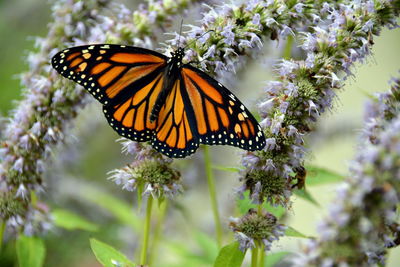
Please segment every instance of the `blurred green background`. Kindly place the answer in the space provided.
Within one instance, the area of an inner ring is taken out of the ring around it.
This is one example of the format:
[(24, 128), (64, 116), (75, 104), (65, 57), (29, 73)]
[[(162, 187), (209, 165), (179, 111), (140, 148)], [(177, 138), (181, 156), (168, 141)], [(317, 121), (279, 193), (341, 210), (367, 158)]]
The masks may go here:
[[(113, 245), (130, 256), (137, 245), (139, 236), (129, 227), (122, 227), (107, 210), (96, 205), (96, 198), (111, 196), (132, 204), (133, 196), (106, 179), (108, 171), (120, 167), (129, 162), (129, 157), (121, 155), (119, 144), (115, 143), (117, 136), (104, 120), (97, 103), (93, 103), (83, 110), (81, 115), (71, 127), (71, 137), (68, 141), (68, 148), (56, 148), (54, 161), (47, 176), (48, 190), (44, 198), (54, 208), (66, 208), (85, 217), (101, 226), (100, 231), (93, 233), (82, 231), (69, 231), (55, 229), (46, 238), (47, 251), (46, 266), (99, 266), (90, 250), (88, 239), (93, 236)], [(358, 64), (354, 71), (355, 76), (349, 78), (343, 91), (338, 93), (334, 108), (321, 117), (316, 132), (308, 140), (310, 151), (308, 161), (313, 164), (333, 170), (346, 176), (350, 162), (356, 150), (357, 138), (363, 125), (364, 104), (370, 93), (387, 91), (389, 78), (399, 76), (400, 63), (400, 29), (390, 31), (385, 29), (374, 41), (373, 54), (364, 64)], [(46, 36), (46, 26), (50, 20), (50, 5), (48, 1), (38, 0), (16, 0), (12, 1), (0, 0), (0, 83), (1, 87), (0, 108), (0, 115), (7, 116), (13, 106), (12, 102), (21, 98), (21, 89), (17, 75), (28, 69), (25, 63), (28, 51), (33, 51), (33, 36)], [(204, 257), (193, 240), (213, 235), (213, 227), (212, 216), (203, 169), (202, 153), (198, 152), (192, 159), (175, 161), (175, 165), (182, 171), (186, 192), (173, 203), (166, 222), (163, 242), (169, 246), (160, 245), (159, 261), (169, 263), (162, 266), (184, 266), (188, 263), (177, 261), (181, 252), (189, 248), (198, 254), (200, 258)], [(309, 188), (310, 193), (321, 203), (321, 209), (295, 197), (293, 208), (289, 213), (290, 217), (289, 224), (303, 233), (311, 236), (316, 234), (316, 224), (327, 212), (327, 207), (335, 195), (335, 184)], [(273, 79), (270, 70), (266, 69), (265, 62), (253, 62), (239, 76), (241, 80), (231, 86), (246, 105), (254, 107), (255, 99), (262, 94), (263, 81)], [(238, 186), (237, 175), (224, 172), (216, 172), (218, 194), (223, 223), (227, 227), (229, 216), (234, 215), (233, 201), (234, 197), (233, 188)], [(240, 157), (237, 149), (226, 147), (212, 147), (211, 150), (215, 164), (230, 166), (238, 165)], [(272, 250), (277, 251), (298, 251), (304, 241), (300, 239), (285, 237)], [(15, 258), (11, 241), (0, 256), (0, 266), (12, 266)], [(397, 266), (400, 261), (400, 250), (396, 248), (390, 251), (388, 266)], [(275, 44), (266, 46), (265, 54), (272, 57), (268, 63), (279, 57), (279, 48)], [(198, 259), (196, 266), (207, 266), (202, 260)], [(257, 88), (250, 95), (246, 88)]]

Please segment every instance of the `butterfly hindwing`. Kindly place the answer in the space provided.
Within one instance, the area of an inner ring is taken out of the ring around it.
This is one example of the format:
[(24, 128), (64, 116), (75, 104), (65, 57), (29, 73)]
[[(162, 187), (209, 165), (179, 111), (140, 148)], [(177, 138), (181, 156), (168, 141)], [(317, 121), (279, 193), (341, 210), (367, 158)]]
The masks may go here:
[(52, 59), (52, 65), (61, 75), (78, 83), (85, 87), (97, 100), (106, 105), (111, 103), (116, 104), (123, 101), (128, 95), (133, 93), (132, 90), (140, 89), (144, 79), (150, 79), (150, 76), (154, 77), (158, 71), (160, 73), (165, 66), (167, 57), (163, 55), (148, 49), (118, 45), (105, 44), (101, 45), (91, 45), (74, 47), (63, 50), (56, 54)]
[(239, 99), (221, 84), (203, 72), (189, 65), (185, 65), (182, 69), (182, 77), (189, 100), (185, 104), (190, 114), (190, 119), (195, 121), (197, 138), (199, 143), (210, 145), (230, 145), (251, 151), (262, 149), (265, 145), (265, 137), (257, 121)]
[(230, 145), (239, 147), (250, 151), (262, 149), (265, 145), (265, 137), (260, 127), (255, 119), (243, 104), (230, 92), (222, 85), (204, 73), (194, 68), (189, 65), (185, 65), (177, 79), (169, 89), (169, 93), (160, 111), (157, 122), (157, 126), (152, 141), (153, 147), (162, 153), (170, 157), (185, 157), (195, 152), (199, 146), (200, 143), (210, 145)]
[(195, 152), (199, 145), (196, 136), (196, 132), (190, 124), (190, 121), (186, 105), (181, 79), (177, 78), (174, 82), (170, 91), (166, 98), (165, 102), (162, 106), (157, 119), (157, 127), (155, 130), (155, 135), (153, 136), (152, 143), (153, 147), (162, 153), (170, 157), (179, 158), (185, 157)]
[(116, 105), (103, 105), (103, 111), (109, 123), (120, 135), (135, 141), (148, 141), (152, 137), (155, 126), (155, 123), (150, 123), (149, 118), (149, 112), (154, 104), (155, 99), (162, 88), (162, 82), (161, 73), (154, 80), (138, 90), (123, 102)]

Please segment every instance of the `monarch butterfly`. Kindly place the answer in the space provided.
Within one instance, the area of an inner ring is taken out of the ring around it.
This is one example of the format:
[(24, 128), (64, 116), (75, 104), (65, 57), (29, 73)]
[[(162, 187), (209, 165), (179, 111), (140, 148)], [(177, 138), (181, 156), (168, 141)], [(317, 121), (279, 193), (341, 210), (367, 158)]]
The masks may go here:
[(179, 48), (168, 57), (154, 51), (142, 48), (121, 45), (101, 44), (73, 47), (59, 52), (51, 60), (52, 65), (61, 75), (82, 85), (103, 105), (103, 111), (111, 127), (122, 136), (138, 142), (150, 141), (153, 147), (158, 151), (172, 158), (183, 158), (194, 153), (200, 144), (215, 145), (232, 145), (249, 151), (260, 150), (265, 146), (265, 137), (257, 121), (242, 103), (229, 91), (221, 84), (200, 70), (188, 64), (183, 64), (184, 48)]

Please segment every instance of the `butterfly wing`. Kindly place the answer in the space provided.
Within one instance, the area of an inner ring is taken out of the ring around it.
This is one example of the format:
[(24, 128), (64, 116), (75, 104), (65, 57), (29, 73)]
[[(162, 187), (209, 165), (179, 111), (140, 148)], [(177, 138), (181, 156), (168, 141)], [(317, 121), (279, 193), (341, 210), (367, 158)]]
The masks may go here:
[(85, 87), (97, 100), (106, 105), (110, 104), (115, 105), (123, 102), (133, 94), (155, 78), (162, 71), (166, 64), (167, 57), (151, 50), (141, 48), (126, 46), (106, 44), (100, 45), (91, 45), (74, 47), (63, 50), (56, 54), (52, 59), (52, 65), (61, 75), (78, 83)]
[(122, 102), (115, 105), (103, 105), (103, 111), (109, 123), (120, 135), (135, 141), (140, 141), (140, 142), (152, 140), (157, 125), (156, 121), (151, 122), (150, 117), (151, 111), (155, 103), (157, 98), (161, 91), (163, 86), (163, 80), (164, 78), (162, 73), (158, 73), (158, 75), (151, 81), (149, 83), (143, 84), (137, 89), (127, 98)]
[[(260, 127), (252, 115), (236, 97), (219, 83), (203, 72), (189, 65), (185, 65), (177, 76), (175, 81), (163, 81), (170, 78), (164, 75), (168, 57), (153, 51), (141, 48), (116, 45), (91, 45), (70, 48), (62, 51), (55, 55), (52, 60), (52, 65), (60, 74), (82, 85), (98, 100), (104, 105), (103, 110), (110, 125), (121, 135), (136, 141), (151, 141), (154, 148), (170, 157), (185, 157), (195, 152), (200, 143), (211, 145), (220, 144), (232, 145), (248, 150), (261, 150), (265, 145), (265, 139)], [(165, 102), (162, 106), (156, 121), (150, 122), (150, 113), (165, 84), (171, 84)]]
[(193, 123), (192, 128), (199, 143), (210, 145), (229, 145), (239, 147), (248, 151), (261, 150), (265, 145), (265, 137), (257, 121), (239, 99), (221, 84), (203, 72), (189, 65), (185, 65), (182, 69), (181, 74), (186, 96), (185, 106), (187, 110), (189, 121)]
[(161, 108), (157, 121), (156, 132), (151, 141), (154, 148), (170, 157), (178, 158), (182, 158), (194, 153), (198, 148), (200, 143), (210, 145), (232, 145), (249, 151), (260, 150), (265, 146), (265, 138), (260, 126), (252, 115), (242, 103), (227, 89), (203, 72), (189, 65), (185, 65), (180, 72), (169, 93), (164, 104)]
[(121, 135), (136, 141), (149, 141), (154, 134), (153, 131), (157, 123), (149, 121), (149, 114), (162, 87), (163, 81), (163, 74), (167, 58), (163, 55), (153, 51), (141, 48), (116, 45), (91, 45), (70, 48), (62, 51), (55, 55), (52, 60), (53, 67), (62, 75), (82, 85), (98, 100), (103, 104), (103, 111), (110, 125)]
[(152, 143), (153, 147), (160, 152), (170, 157), (177, 158), (182, 158), (194, 153), (197, 149), (199, 145), (198, 138), (196, 138), (196, 133), (191, 124), (191, 119), (187, 108), (187, 104), (184, 93), (184, 85), (178, 74), (178, 78), (172, 83), (172, 87), (167, 96), (165, 101), (160, 110), (157, 120), (157, 126), (155, 130), (156, 134), (153, 136)]

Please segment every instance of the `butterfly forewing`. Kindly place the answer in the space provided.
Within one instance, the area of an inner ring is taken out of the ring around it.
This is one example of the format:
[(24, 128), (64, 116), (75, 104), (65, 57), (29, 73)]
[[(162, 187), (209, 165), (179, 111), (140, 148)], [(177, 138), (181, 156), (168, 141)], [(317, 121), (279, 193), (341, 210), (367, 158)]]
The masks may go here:
[(128, 47), (117, 45), (90, 45), (70, 48), (57, 53), (52, 60), (52, 65), (61, 75), (78, 83), (85, 87), (93, 96), (103, 104), (116, 103), (123, 101), (157, 75), (165, 67), (167, 58), (163, 55), (147, 49), (132, 47)]

